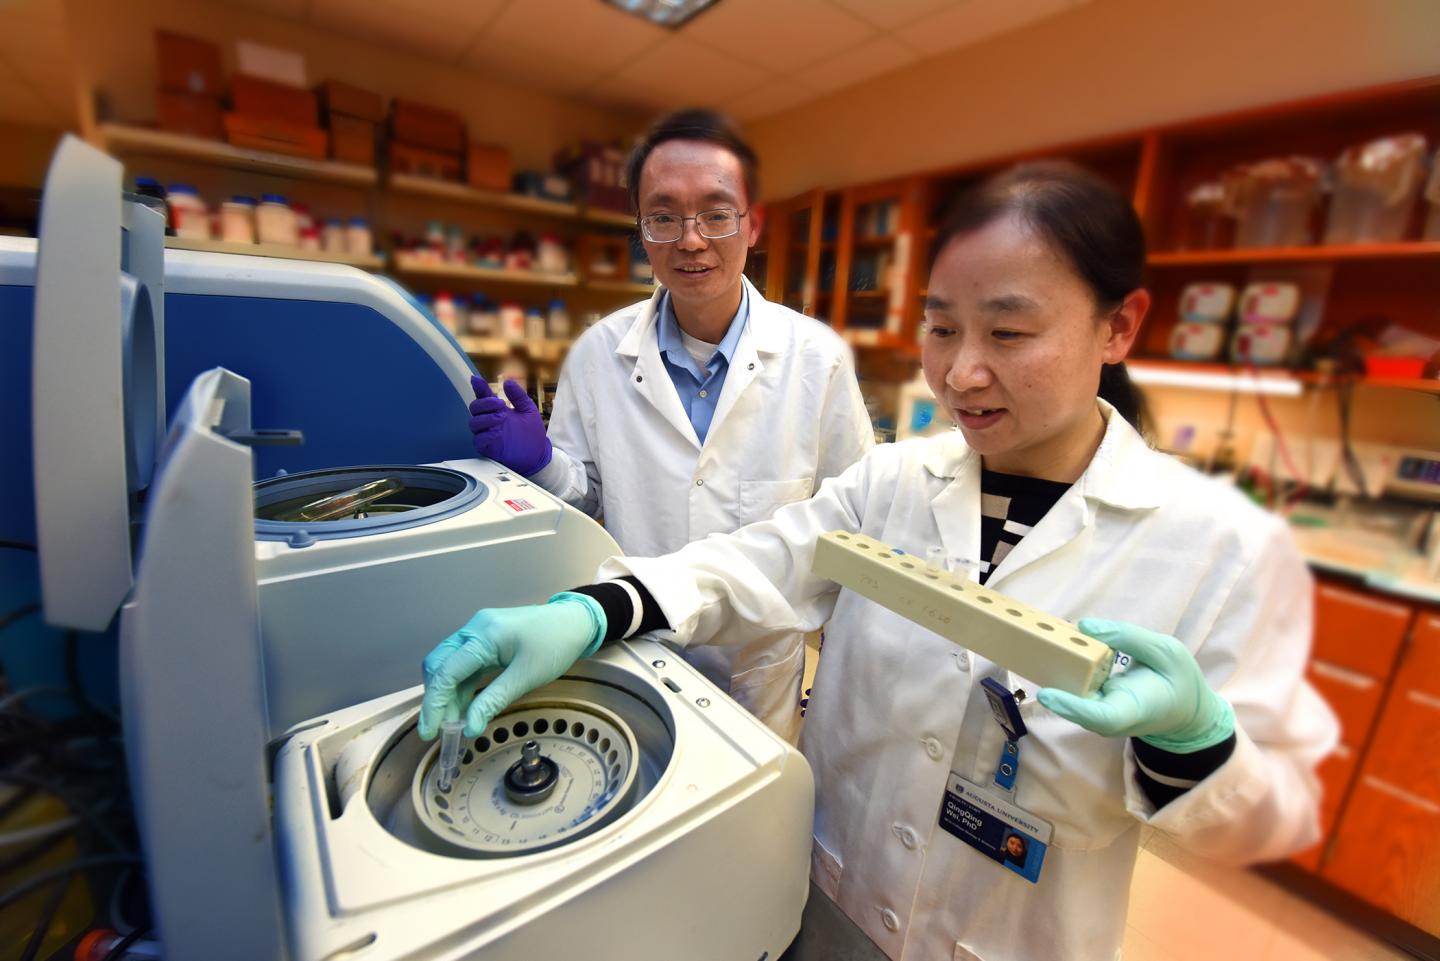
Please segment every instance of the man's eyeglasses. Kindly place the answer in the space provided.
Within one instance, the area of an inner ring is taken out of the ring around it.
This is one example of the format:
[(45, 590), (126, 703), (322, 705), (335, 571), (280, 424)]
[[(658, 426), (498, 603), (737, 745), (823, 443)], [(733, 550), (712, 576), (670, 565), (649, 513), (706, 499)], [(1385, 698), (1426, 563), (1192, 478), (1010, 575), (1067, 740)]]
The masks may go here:
[(741, 219), (748, 214), (729, 207), (723, 207), (700, 212), (695, 217), (682, 217), (674, 214), (660, 213), (640, 218), (640, 225), (646, 239), (653, 243), (671, 243), (679, 241), (683, 235), (686, 221), (694, 221), (700, 236), (705, 239), (714, 240), (730, 237), (739, 232)]

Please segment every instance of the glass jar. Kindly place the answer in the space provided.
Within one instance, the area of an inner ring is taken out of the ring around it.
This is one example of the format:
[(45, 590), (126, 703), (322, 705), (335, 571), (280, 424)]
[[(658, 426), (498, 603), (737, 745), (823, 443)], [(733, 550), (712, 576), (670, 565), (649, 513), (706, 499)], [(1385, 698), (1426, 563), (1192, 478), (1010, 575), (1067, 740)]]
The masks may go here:
[(345, 231), (346, 237), (345, 245), (346, 253), (355, 257), (367, 257), (373, 255), (373, 238), (366, 218), (356, 217), (351, 219)]
[(170, 219), (177, 237), (193, 240), (208, 240), (211, 236), (210, 216), (208, 208), (193, 185), (172, 182), (168, 187), (167, 196), (170, 212)]
[(1325, 234), (1326, 244), (1393, 243), (1403, 239), (1424, 175), (1426, 141), (1423, 135), (1412, 133), (1382, 138), (1348, 149), (1342, 153), (1335, 166), (1335, 187)]
[(298, 223), (295, 213), (291, 210), (285, 197), (277, 194), (264, 194), (256, 211), (257, 236), (260, 244), (295, 247), (299, 244)]
[(1320, 161), (1309, 157), (1294, 156), (1264, 160), (1236, 168), (1227, 175), (1225, 182), (1227, 206), (1237, 220), (1235, 247), (1288, 247), (1309, 244), (1313, 239), (1313, 219), (1320, 195), (1319, 186), (1324, 168)]
[(235, 195), (221, 205), (221, 239), (230, 243), (255, 244), (256, 240), (256, 201), (252, 196)]
[(1233, 240), (1234, 222), (1226, 207), (1226, 192), (1223, 184), (1218, 181), (1207, 181), (1197, 185), (1186, 194), (1184, 228), (1178, 250), (1214, 250), (1228, 248)]

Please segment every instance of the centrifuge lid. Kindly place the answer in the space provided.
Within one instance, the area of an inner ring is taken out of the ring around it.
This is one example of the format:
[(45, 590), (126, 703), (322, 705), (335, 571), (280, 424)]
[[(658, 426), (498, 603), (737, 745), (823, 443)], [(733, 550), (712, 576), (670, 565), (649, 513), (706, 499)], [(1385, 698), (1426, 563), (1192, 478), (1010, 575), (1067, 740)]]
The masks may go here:
[(163, 217), (142, 204), (123, 201), (120, 163), (69, 135), (58, 148), (46, 178), (36, 259), (32, 415), (37, 542), (45, 618), (52, 625), (102, 631), (110, 622), (132, 585), (132, 528), (139, 492), (150, 485), (164, 424), (163, 367)]

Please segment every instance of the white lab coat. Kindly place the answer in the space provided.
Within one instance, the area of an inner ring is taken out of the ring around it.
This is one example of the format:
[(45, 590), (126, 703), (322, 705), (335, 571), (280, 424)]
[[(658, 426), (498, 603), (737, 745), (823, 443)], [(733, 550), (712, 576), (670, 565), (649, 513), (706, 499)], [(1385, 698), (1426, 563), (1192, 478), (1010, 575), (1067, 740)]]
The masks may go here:
[[(750, 320), (735, 350), (705, 442), (701, 445), (659, 353), (655, 316), (661, 294), (611, 315), (578, 338), (564, 365), (548, 430), (555, 451), (550, 464), (532, 479), (591, 516), (599, 515), (624, 552), (646, 556), (666, 554), (713, 533), (726, 533), (770, 516), (780, 506), (809, 498), (821, 481), (851, 466), (873, 447), (873, 431), (858, 389), (848, 346), (825, 324), (768, 301), (747, 282)], [(779, 632), (742, 646), (691, 647), (686, 658), (761, 720), (792, 741), (798, 736), (800, 687), (804, 664), (803, 634)]]
[[(1202, 783), (1157, 812), (1136, 785), (1130, 742), (1094, 735), (1046, 711), (1034, 696), (1037, 686), (810, 572), (816, 537), (830, 530), (858, 531), (916, 554), (942, 544), (948, 557), (978, 558), (980, 546), (980, 459), (957, 433), (879, 447), (805, 503), (782, 508), (771, 520), (658, 559), (616, 558), (606, 562), (602, 577), (633, 573), (654, 593), (681, 644), (721, 640), (740, 644), (829, 622), (801, 745), (814, 770), (817, 793), (812, 878), (892, 959), (1004, 961), (1113, 961), (1120, 950), (1139, 830), (1146, 823), (1196, 853), (1241, 863), (1280, 858), (1316, 840), (1318, 785), (1312, 768), (1337, 740), (1335, 719), (1302, 677), (1310, 643), (1312, 582), (1282, 523), (1235, 492), (1148, 448), (1131, 427), (1102, 401), (1108, 431), (1086, 472), (992, 573), (986, 585), (1068, 620), (1094, 616), (1128, 621), (1178, 637), (1196, 656), (1208, 680), (1234, 707), (1238, 741), (1231, 759)], [(1028, 693), (1021, 710), (1027, 725), (1015, 802), (1055, 826), (1038, 886), (986, 859), (938, 826), (938, 813), (949, 770), (989, 786), (1003, 739), (978, 682), (989, 675)]]

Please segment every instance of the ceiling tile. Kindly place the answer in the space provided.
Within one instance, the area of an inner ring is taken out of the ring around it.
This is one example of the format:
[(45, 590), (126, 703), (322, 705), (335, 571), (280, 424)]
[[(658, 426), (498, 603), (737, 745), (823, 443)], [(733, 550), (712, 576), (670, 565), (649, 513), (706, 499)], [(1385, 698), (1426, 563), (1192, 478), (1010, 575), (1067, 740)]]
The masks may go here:
[(681, 35), (673, 35), (632, 60), (616, 74), (605, 81), (597, 92), (602, 96), (613, 95), (641, 103), (665, 106), (693, 105), (700, 106), (717, 104), (760, 85), (775, 75), (756, 66), (725, 55)]
[(723, 0), (680, 29), (681, 34), (713, 49), (762, 66), (782, 74), (853, 46), (876, 34), (875, 28), (849, 13), (821, 0)]
[(740, 121), (749, 122), (792, 108), (816, 98), (819, 92), (792, 78), (780, 78), (765, 83), (723, 103), (721, 108)]
[(293, 20), (304, 20), (307, 7), (307, 0), (229, 0), (229, 2), (260, 11), (267, 15)]
[(672, 32), (596, 0), (515, 0), (488, 27), (480, 40), (486, 44), (514, 44), (526, 49), (543, 50), (553, 59), (610, 70), (619, 68), (646, 49), (670, 37)]
[(893, 29), (949, 6), (971, 1), (967, 0), (830, 0), (833, 4), (848, 10), (867, 22), (886, 29)]
[(478, 31), (453, 19), (442, 20), (431, 17), (417, 17), (395, 3), (376, 0), (311, 0), (311, 20), (316, 25), (355, 38), (447, 62), (457, 61)]
[(556, 94), (575, 94), (598, 82), (606, 73), (601, 69), (555, 57), (552, 53), (524, 48), (512, 43), (496, 43), (483, 36), (465, 56), (464, 66), (513, 82), (518, 85)]
[(1060, 13), (1073, 5), (1071, 0), (966, 0), (957, 6), (926, 17), (895, 32), (898, 37), (928, 54), (937, 54), (988, 39)]
[(881, 36), (796, 72), (795, 77), (819, 91), (827, 93), (845, 88), (899, 68), (920, 59), (922, 55), (913, 48), (890, 36)]
[[(495, 19), (497, 14), (506, 4), (506, 0), (384, 0), (411, 16), (422, 17), (461, 25), (473, 31), (486, 27)], [(372, 4), (378, 0), (369, 0)]]
[(54, 0), (0, 0), (0, 20), (7, 22), (13, 17), (52, 23), (56, 25), (62, 25), (64, 21), (63, 4)]

